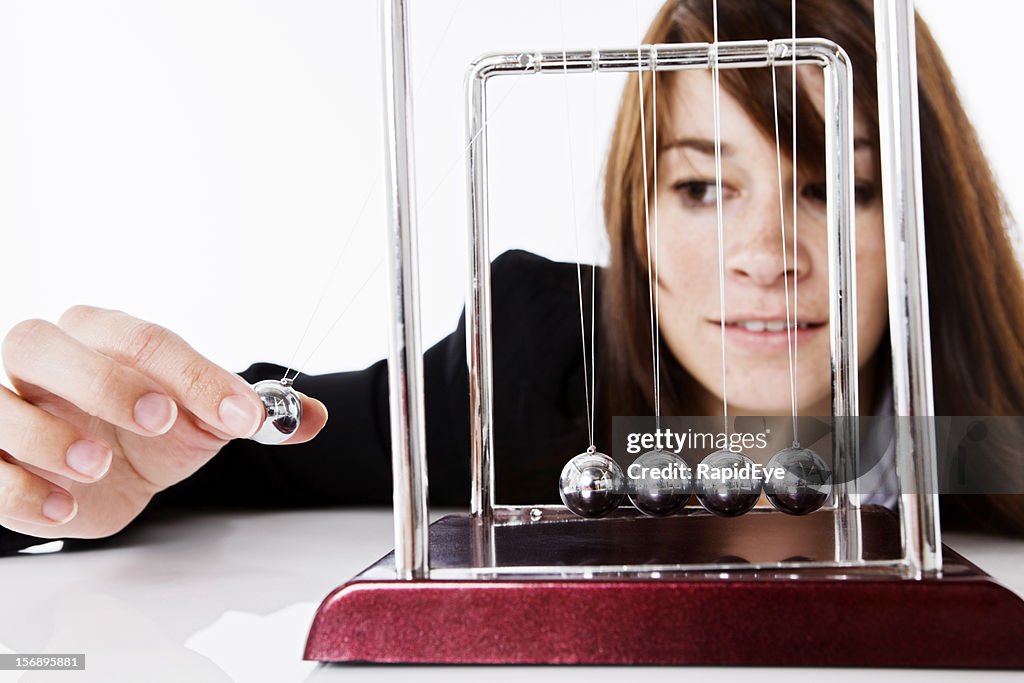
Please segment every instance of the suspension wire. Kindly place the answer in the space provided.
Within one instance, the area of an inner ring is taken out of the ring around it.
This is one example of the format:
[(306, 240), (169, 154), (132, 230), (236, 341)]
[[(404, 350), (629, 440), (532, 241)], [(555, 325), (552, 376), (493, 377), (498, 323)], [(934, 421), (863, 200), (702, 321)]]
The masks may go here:
[(654, 390), (654, 404), (656, 423), (660, 429), (660, 406), (656, 318), (654, 284), (652, 268), (651, 221), (650, 194), (647, 172), (648, 164), (646, 126), (646, 113), (643, 77), (642, 48), (643, 37), (639, 17), (639, 0), (634, 3), (637, 28), (639, 36), (637, 50), (637, 78), (638, 88), (642, 170), (645, 228), (649, 290), (651, 343), (652, 357), (652, 375)]
[[(798, 249), (798, 170), (797, 155), (798, 151), (797, 136), (797, 69), (796, 50), (797, 28), (797, 0), (792, 0), (791, 7), (791, 28), (792, 88), (791, 97), (792, 119), (792, 150), (791, 154), (792, 168), (792, 204), (794, 267), (794, 326), (799, 333), (799, 321), (798, 290), (799, 286)], [(793, 390), (794, 396), (799, 397), (799, 366), (798, 345), (794, 345), (793, 351), (795, 370), (793, 374)], [(795, 397), (793, 414), (794, 432), (794, 447), (799, 447), (799, 441), (797, 429), (797, 419), (799, 412), (799, 402)]]
[[(592, 340), (591, 349), (591, 367), (594, 375), (591, 394), (592, 400), (592, 413), (596, 422), (596, 391), (597, 381), (596, 358), (596, 327), (595, 323), (596, 313), (597, 262), (591, 263), (591, 336)], [(591, 78), (592, 90), (592, 154), (595, 177), (600, 177), (598, 158), (597, 127), (597, 113), (598, 109), (597, 102), (597, 80), (599, 76), (596, 64), (596, 58), (597, 50), (593, 50), (595, 61), (594, 71)]]
[(570, 104), (568, 60), (566, 46), (564, 12), (563, 3), (559, 2), (559, 10), (563, 59), (563, 75), (565, 110), (567, 129), (567, 141), (571, 211), (574, 230), (576, 257), (576, 265), (581, 331), (581, 341), (583, 358), (586, 411), (589, 443), (588, 452), (596, 452), (594, 423), (595, 401), (593, 382), (595, 373), (592, 365), (594, 354), (594, 307), (592, 302), (591, 309), (591, 334), (590, 345), (591, 366), (588, 371), (586, 332), (583, 297), (582, 270), (579, 239), (579, 227), (576, 206), (575, 175), (572, 142), (572, 122)]
[[(284, 383), (294, 381), (294, 377), (288, 381), (288, 376), (307, 336), (327, 294), (329, 287), (335, 276), (346, 253), (350, 242), (355, 233), (356, 229), (361, 222), (378, 181), (374, 181), (368, 190), (355, 220), (351, 225), (349, 230), (328, 277), (321, 291), (313, 310), (308, 319), (304, 330), (289, 361), (281, 381)], [(300, 374), (296, 371), (296, 377)]]
[(728, 390), (726, 368), (726, 321), (724, 255), (724, 222), (722, 196), (722, 162), (721, 139), (720, 89), (718, 1), (713, 0), (713, 60), (712, 64), (715, 159), (716, 211), (718, 250), (721, 344), (722, 389), (724, 433), (728, 439)]
[[(355, 221), (350, 227), (348, 235), (329, 276), (308, 319), (306, 327), (293, 353), (281, 382), (287, 384), (293, 383), (299, 375), (303, 374), (301, 369), (312, 360), (316, 351), (320, 348), (340, 321), (345, 311), (352, 306), (353, 300), (349, 301), (343, 308), (342, 314), (338, 316), (318, 343), (312, 352), (303, 363), (296, 365), (294, 361), (311, 328), (313, 322), (323, 302), (330, 285), (346, 253), (348, 244), (360, 222), (374, 192), (380, 185), (382, 173), (378, 173), (376, 180), (367, 191), (362, 203), (362, 207)], [(419, 204), (421, 210), (427, 207), (446, 182), (460, 162), (464, 160), (469, 151), (489, 125), (490, 121), (486, 119), (477, 131), (441, 177), (437, 184)], [(520, 81), (516, 79), (502, 98), (494, 107), (494, 113), (501, 110)], [(384, 261), (382, 257), (374, 268), (374, 273)], [(357, 291), (362, 292), (368, 282), (369, 277)], [(288, 375), (294, 370), (295, 374), (289, 379)], [(424, 74), (419, 85), (426, 81)]]
[[(367, 191), (355, 221), (351, 226), (342, 247), (309, 317), (307, 323), (293, 352), (283, 375), (280, 381), (285, 384), (290, 384), (301, 374), (301, 370), (296, 370), (293, 378), (287, 378), (294, 368), (294, 363), (303, 344), (321, 307), (331, 283), (336, 275), (356, 228), (360, 223), (367, 208), (370, 199), (380, 182), (382, 173), (378, 173), (376, 179)], [(442, 45), (462, 5), (465, 0), (458, 0), (448, 19), (437, 46), (428, 61), (425, 69), (420, 76), (418, 84), (414, 91), (418, 93), (426, 78), (433, 67)], [(316, 348), (323, 343), (322, 339)], [(345, 306), (346, 310), (351, 303)]]
[[(306, 367), (321, 347), (327, 340), (335, 328), (351, 307), (362, 292), (373, 278), (384, 262), (384, 258), (382, 255), (377, 261), (374, 267), (364, 280), (360, 286), (350, 298), (342, 309), (341, 313), (337, 316), (321, 339), (299, 367)], [(296, 370), (294, 376), (289, 379), (287, 375), (280, 381), (285, 384), (289, 384), (295, 381), (302, 371)]]
[(776, 67), (771, 65), (774, 119), (774, 128), (777, 162), (777, 173), (782, 251), (786, 308), (787, 345), (789, 366), (789, 381), (791, 405), (791, 414), (793, 418), (794, 440), (794, 448), (796, 445), (796, 420), (797, 410), (794, 380), (794, 352), (793, 335), (794, 331), (791, 325), (788, 266), (787, 257), (785, 207), (782, 172), (780, 133), (777, 88)]
[(658, 112), (656, 64), (657, 60), (657, 51), (652, 46), (651, 51), (652, 92), (652, 126), (653, 178), (654, 248), (654, 276), (653, 287), (654, 293), (655, 341), (655, 400), (656, 406), (657, 428), (660, 429), (661, 401), (660, 381), (661, 377), (660, 332), (660, 309), (659, 305), (660, 293), (659, 267), (660, 261), (659, 235), (658, 166), (659, 149), (658, 144)]
[(427, 61), (426, 66), (420, 74), (418, 86), (414, 91), (414, 96), (419, 95), (421, 87), (434, 66), (441, 49), (444, 45), (449, 32), (465, 1), (466, 0), (459, 0), (451, 12), (433, 52)]

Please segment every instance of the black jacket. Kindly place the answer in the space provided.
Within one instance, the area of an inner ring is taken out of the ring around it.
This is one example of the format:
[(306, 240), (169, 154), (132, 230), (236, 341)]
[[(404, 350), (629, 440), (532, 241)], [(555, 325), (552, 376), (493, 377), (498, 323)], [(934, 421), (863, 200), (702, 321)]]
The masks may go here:
[[(494, 351), (496, 501), (500, 504), (558, 503), (557, 480), (564, 462), (588, 446), (577, 269), (575, 263), (558, 263), (525, 251), (515, 250), (504, 253), (492, 263), (492, 312)], [(327, 404), (331, 420), (315, 440), (299, 446), (271, 447), (244, 440), (233, 441), (195, 475), (157, 495), (146, 512), (163, 507), (239, 506), (264, 508), (392, 504), (387, 366), (384, 359), (362, 370), (315, 376), (300, 375), (294, 386)], [(431, 505), (468, 507), (470, 486), (468, 380), (464, 314), (455, 331), (426, 351), (424, 359), (429, 499)], [(1021, 535), (1020, 524), (995, 508), (987, 496), (941, 496), (943, 527), (994, 530)], [(0, 528), (0, 554), (13, 552), (42, 541)], [(260, 363), (241, 373), (250, 382), (284, 375), (284, 367)], [(590, 305), (590, 268), (583, 269), (583, 301)], [(598, 416), (602, 415), (603, 388), (597, 379)], [(594, 298), (599, 315), (601, 290), (598, 277)], [(597, 339), (597, 367), (602, 367), (602, 347)]]
[[(558, 503), (557, 480), (564, 462), (587, 448), (587, 433), (578, 281), (575, 263), (558, 263), (519, 249), (502, 254), (492, 265), (492, 307), (494, 375), (496, 502), (501, 503)], [(314, 376), (299, 375), (295, 388), (324, 402), (331, 416), (323, 432), (310, 442), (298, 446), (272, 447), (245, 440), (234, 440), (193, 476), (155, 496), (150, 508), (185, 506), (291, 507), (392, 504), (387, 361), (381, 360), (363, 370)], [(466, 359), (465, 313), (455, 331), (426, 351), (423, 363), (430, 505), (468, 507), (470, 486), (468, 375)], [(260, 362), (241, 374), (250, 382), (283, 376), (284, 367)], [(40, 541), (0, 528), (0, 551), (17, 549)], [(582, 278), (589, 334), (590, 269), (585, 267)], [(600, 286), (594, 294), (600, 311)]]

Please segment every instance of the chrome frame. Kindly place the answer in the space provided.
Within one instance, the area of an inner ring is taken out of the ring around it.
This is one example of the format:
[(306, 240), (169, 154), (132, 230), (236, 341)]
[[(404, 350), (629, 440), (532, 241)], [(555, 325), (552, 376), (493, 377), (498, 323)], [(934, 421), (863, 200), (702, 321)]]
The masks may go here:
[[(398, 579), (419, 579), (431, 577), (428, 554), (427, 482), (417, 268), (412, 120), (408, 54), (408, 0), (382, 0), (386, 86), (389, 205), (390, 349), (389, 362), (395, 518), (395, 570)], [(897, 415), (931, 415), (931, 374), (923, 232), (920, 203), (920, 172), (912, 0), (876, 0), (876, 33), (878, 41), (889, 289)], [(855, 248), (853, 232), (837, 226), (853, 226), (852, 144), (833, 144), (852, 135), (852, 76), (841, 48), (827, 41), (805, 39), (797, 40), (797, 63), (816, 63), (824, 68), (832, 100), (827, 101), (829, 148), (829, 243), (830, 269), (832, 335), (833, 415), (857, 415), (857, 373), (850, 371), (850, 358), (856, 366)], [(900, 480), (904, 556), (899, 562), (866, 563), (861, 560), (857, 500), (854, 490), (836, 491), (837, 562), (800, 564), (792, 569), (821, 567), (888, 568), (912, 579), (941, 572), (937, 497), (903, 489), (913, 483), (919, 491), (934, 491), (934, 435), (923, 428), (899, 435), (897, 457)], [(470, 249), (470, 295), (467, 301), (467, 351), (471, 382), (473, 477), (472, 516), (480, 530), (477, 556), (486, 565), (494, 561), (493, 530), (496, 509), (515, 516), (535, 506), (494, 506), (490, 322), (490, 274), (487, 232), (482, 229)], [(475, 64), (471, 78), (471, 111), (485, 112), (487, 77), (501, 73), (636, 71), (638, 49), (619, 50), (493, 55)], [(719, 63), (722, 69), (791, 65), (790, 40), (719, 44)], [(715, 55), (712, 45), (690, 45), (639, 49), (640, 69), (708, 68)], [(486, 132), (478, 115), (476, 137), (471, 137), (471, 225), (487, 217), (486, 178), (478, 182), (486, 167)], [(534, 572), (592, 576), (595, 571), (650, 573), (650, 566), (587, 568), (534, 568)], [(856, 454), (856, 434), (837, 437), (847, 453)], [(485, 575), (524, 573), (522, 568), (490, 567)]]
[(422, 343), (419, 334), (420, 316), (415, 188), (413, 154), (412, 92), (409, 77), (406, 2), (382, 0), (384, 35), (383, 53), (385, 80), (386, 127), (388, 206), (389, 238), (388, 242), (389, 310), (389, 367), (390, 429), (392, 447), (393, 499), (395, 519), (395, 560), (397, 577), (403, 579), (424, 579), (429, 571), (427, 476), (423, 386)]
[[(716, 57), (714, 45), (700, 44), (646, 46), (613, 50), (502, 53), (483, 56), (472, 64), (467, 75), (467, 128), (469, 200), (469, 280), (466, 327), (470, 388), (471, 432), (471, 514), (485, 524), (494, 517), (493, 414), (493, 384), (487, 160), (487, 85), (492, 78), (538, 74), (564, 74), (711, 69)], [(826, 124), (829, 276), (830, 296), (830, 354), (832, 378), (832, 413), (837, 416), (858, 416), (857, 330), (853, 142), (853, 75), (847, 56), (837, 44), (823, 39), (798, 39), (795, 48), (795, 63), (820, 66), (824, 72)], [(793, 40), (722, 42), (718, 47), (719, 68), (779, 68), (793, 65)], [(840, 476), (836, 489), (836, 562), (858, 562), (861, 557), (860, 504), (849, 476)], [(850, 421), (837, 421), (832, 460), (840, 471), (855, 472), (859, 438)], [(538, 507), (530, 506), (500, 506), (508, 511)]]
[(934, 414), (928, 291), (924, 227), (914, 2), (910, 0), (875, 0), (875, 9), (881, 157), (891, 345), (892, 349), (894, 409), (896, 415), (926, 418), (897, 421), (895, 461), (901, 494), (901, 517), (904, 552), (914, 577), (941, 575), (941, 533), (939, 524), (934, 420), (928, 418)]

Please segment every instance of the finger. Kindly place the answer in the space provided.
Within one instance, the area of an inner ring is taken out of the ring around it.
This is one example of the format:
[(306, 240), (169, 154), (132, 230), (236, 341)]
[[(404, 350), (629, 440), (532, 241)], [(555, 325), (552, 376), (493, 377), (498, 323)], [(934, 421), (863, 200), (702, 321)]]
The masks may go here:
[(29, 472), (5, 458), (0, 458), (0, 519), (7, 518), (27, 523), (54, 526), (67, 523), (77, 514), (78, 508), (77, 503), (69, 493), (40, 477)]
[(328, 412), (326, 406), (319, 401), (305, 395), (300, 392), (296, 392), (302, 400), (302, 419), (296, 433), (286, 441), (282, 445), (293, 445), (307, 442), (313, 439), (323, 428), (326, 424), (328, 419)]
[(57, 323), (76, 339), (103, 354), (139, 371), (164, 387), (185, 409), (220, 433), (233, 437), (249, 437), (259, 428), (265, 413), (260, 399), (245, 380), (209, 361), (178, 336), (165, 328), (140, 320), (122, 312), (77, 305), (66, 312)]
[(173, 425), (177, 417), (177, 406), (157, 383), (135, 370), (119, 363), (89, 348), (57, 327), (45, 321), (33, 320), (20, 323), (13, 328), (3, 343), (3, 358), (10, 378), (15, 385), (26, 384), (42, 389), (71, 403), (86, 413), (142, 436), (153, 436), (166, 433)]
[(90, 483), (101, 479), (108, 471), (112, 461), (112, 448), (99, 439), (78, 429), (69, 423), (27, 402), (4, 387), (0, 386), (0, 449), (11, 455), (19, 461), (81, 482)]

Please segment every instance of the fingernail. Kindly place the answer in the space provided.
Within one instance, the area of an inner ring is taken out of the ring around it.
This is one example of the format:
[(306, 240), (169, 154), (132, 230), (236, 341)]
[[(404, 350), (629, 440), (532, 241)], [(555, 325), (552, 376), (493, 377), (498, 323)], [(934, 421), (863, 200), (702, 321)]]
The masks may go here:
[(65, 523), (75, 516), (77, 509), (77, 505), (74, 499), (64, 493), (58, 492), (53, 492), (47, 497), (42, 506), (42, 512), (44, 516), (53, 521), (59, 523)]
[(140, 398), (134, 406), (134, 420), (142, 428), (156, 435), (167, 433), (173, 425), (177, 416), (177, 406), (172, 400), (163, 394), (155, 393), (149, 393)]
[(80, 440), (73, 443), (69, 448), (66, 455), (66, 461), (69, 467), (79, 473), (93, 479), (98, 479), (106, 474), (112, 461), (112, 452), (110, 448), (99, 443), (87, 440)]
[(234, 395), (223, 399), (219, 407), (219, 417), (229, 433), (243, 438), (253, 435), (259, 427), (263, 417), (261, 413), (252, 402), (241, 396)]

